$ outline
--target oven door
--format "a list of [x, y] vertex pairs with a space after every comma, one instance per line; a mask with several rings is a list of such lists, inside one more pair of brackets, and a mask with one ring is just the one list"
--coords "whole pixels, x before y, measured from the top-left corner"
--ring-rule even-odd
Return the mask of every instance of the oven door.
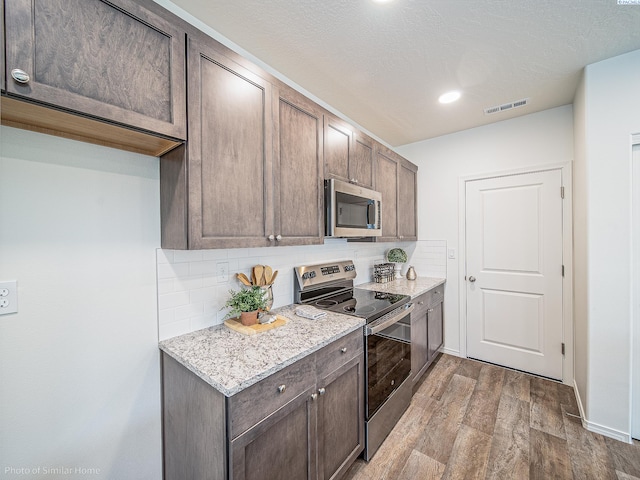
[[380, 322], [376, 327], [375, 323], [367, 326], [366, 330], [367, 364], [367, 421], [375, 414], [398, 387], [411, 375], [411, 339], [410, 313], [413, 309], [412, 303], [407, 306], [403, 306], [400, 314], [395, 315], [392, 322]]

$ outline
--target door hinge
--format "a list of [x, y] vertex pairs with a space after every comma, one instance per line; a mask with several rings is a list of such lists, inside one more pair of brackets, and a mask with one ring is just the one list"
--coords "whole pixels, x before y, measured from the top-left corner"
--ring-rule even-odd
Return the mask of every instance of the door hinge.
[[563, 199], [565, 198], [565, 187], [563, 186], [561, 186], [560, 191], [562, 200]]
[[565, 275], [565, 268], [563, 264], [561, 269], [562, 277], [566, 276]]
[[565, 355], [565, 343], [562, 343], [561, 345], [561, 349], [562, 355]]

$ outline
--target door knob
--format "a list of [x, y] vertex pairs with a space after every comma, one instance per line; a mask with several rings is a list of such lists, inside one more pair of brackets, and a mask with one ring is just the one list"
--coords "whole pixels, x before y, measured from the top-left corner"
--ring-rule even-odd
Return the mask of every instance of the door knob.
[[472, 283], [476, 281], [476, 278], [474, 276], [470, 276], [469, 279], [470, 282]]

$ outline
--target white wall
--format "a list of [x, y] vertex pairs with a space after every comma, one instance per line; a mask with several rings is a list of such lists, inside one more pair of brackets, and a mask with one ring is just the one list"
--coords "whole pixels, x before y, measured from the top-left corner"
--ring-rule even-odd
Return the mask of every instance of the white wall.
[[631, 357], [631, 172], [632, 158], [631, 135], [640, 132], [640, 50], [587, 66], [584, 75], [584, 150], [581, 154], [586, 170], [587, 213], [586, 226], [587, 235], [586, 256], [588, 264], [585, 306], [588, 338], [587, 379], [584, 385], [579, 385], [581, 397], [586, 397], [586, 420], [591, 430], [603, 429], [607, 434], [627, 439], [630, 431]]
[[[357, 275], [354, 284], [372, 282], [373, 264], [384, 261], [386, 250], [397, 246], [406, 249], [409, 260], [403, 267], [403, 274], [413, 264], [419, 276], [446, 278], [446, 243], [442, 241], [428, 241], [393, 243], [368, 243], [348, 242], [343, 239], [325, 239], [325, 245], [188, 251], [172, 250], [158, 250], [158, 277], [159, 331], [161, 340], [221, 323], [227, 311], [223, 309], [230, 289], [238, 290], [242, 286], [235, 276], [237, 272], [245, 273], [249, 278], [252, 267], [256, 265], [269, 265], [279, 273], [273, 287], [275, 308], [293, 303], [294, 267], [338, 260], [354, 259]], [[222, 270], [227, 272], [226, 276], [217, 275]]]
[[160, 244], [159, 203], [159, 163], [157, 159], [6, 127], [0, 127], [0, 280], [18, 280], [19, 313], [0, 316], [0, 478], [58, 478], [157, 479], [162, 476], [159, 355], [157, 346], [156, 267], [155, 250]]
[[553, 109], [404, 146], [397, 149], [399, 153], [418, 165], [419, 238], [440, 238], [446, 240], [448, 248], [456, 248], [456, 259], [447, 261], [447, 287], [445, 291], [445, 348], [452, 353], [458, 353], [460, 348], [459, 285], [458, 265], [459, 225], [459, 178], [467, 176], [531, 166], [567, 162], [573, 158], [572, 106], [564, 106]]

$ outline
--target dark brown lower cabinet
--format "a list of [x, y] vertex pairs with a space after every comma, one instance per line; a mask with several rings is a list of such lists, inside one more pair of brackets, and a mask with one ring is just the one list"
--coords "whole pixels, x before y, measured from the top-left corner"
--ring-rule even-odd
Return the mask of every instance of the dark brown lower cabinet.
[[437, 356], [443, 344], [443, 312], [442, 305], [444, 284], [421, 295], [412, 301], [417, 305], [411, 316], [411, 355], [412, 385], [415, 387], [433, 361]]
[[364, 448], [364, 361], [362, 332], [358, 330], [330, 344], [231, 397], [226, 397], [163, 352], [163, 431], [165, 480], [186, 479], [278, 480], [283, 479], [336, 480], [342, 477]]

